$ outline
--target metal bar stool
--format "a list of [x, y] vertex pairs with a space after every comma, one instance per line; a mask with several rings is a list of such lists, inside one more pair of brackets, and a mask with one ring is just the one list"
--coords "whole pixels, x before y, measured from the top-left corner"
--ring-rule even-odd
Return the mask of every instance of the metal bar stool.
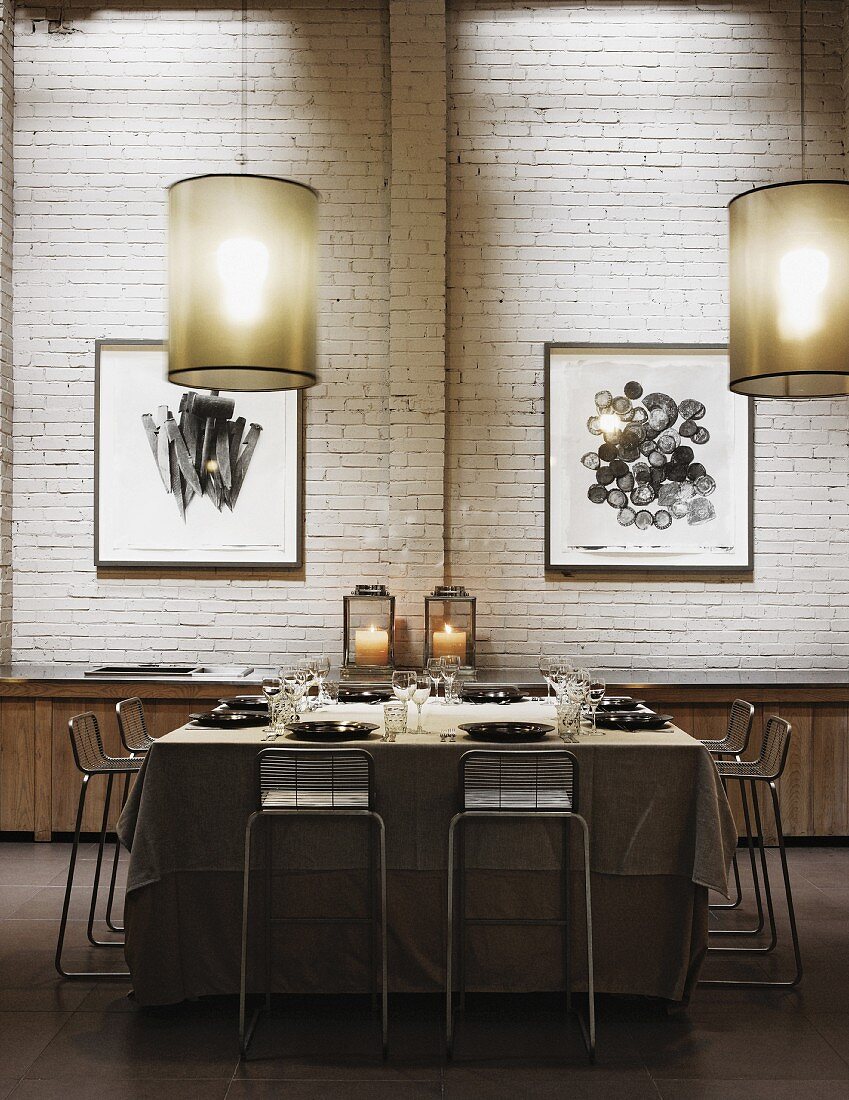
[[123, 948], [123, 941], [103, 941], [95, 938], [93, 931], [113, 783], [116, 776], [128, 777], [139, 771], [142, 762], [131, 757], [111, 757], [105, 753], [96, 716], [91, 711], [71, 718], [69, 722], [69, 735], [76, 765], [83, 776], [82, 780], [66, 886], [55, 957], [55, 968], [62, 977], [73, 979], [125, 979], [130, 976], [128, 972], [96, 971], [67, 971], [62, 965], [62, 956], [79, 846], [81, 829], [88, 786], [92, 777], [102, 775], [107, 777], [106, 794], [99, 838], [98, 851], [87, 925], [87, 938], [93, 945], [117, 948]]
[[[385, 830], [383, 819], [374, 809], [374, 765], [372, 755], [363, 749], [308, 749], [268, 748], [257, 755], [257, 808], [250, 816], [246, 826], [240, 985], [239, 1034], [241, 1056], [245, 1058], [260, 1012], [257, 1008], [246, 1028], [246, 1014], [252, 835], [257, 823], [272, 816], [350, 818], [364, 818], [369, 826], [369, 915], [362, 918], [272, 918], [270, 914], [271, 846], [267, 844], [266, 863], [266, 974], [265, 1009], [270, 1009], [271, 994], [268, 990], [269, 950], [268, 926], [275, 923], [364, 924], [369, 926], [369, 977], [373, 980], [374, 934], [379, 917], [381, 945], [381, 1019], [383, 1056], [386, 1057], [388, 1036], [388, 975]], [[373, 826], [377, 832], [379, 855], [379, 914], [374, 911]]]
[[[702, 743], [715, 758], [720, 760], [731, 757], [739, 761], [749, 745], [755, 706], [744, 700], [736, 699], [730, 708], [726, 736], [720, 740], [703, 739]], [[754, 929], [739, 930], [739, 934], [758, 935], [763, 929], [764, 917], [750, 817], [748, 799], [745, 788], [741, 788], [741, 798], [752, 879], [758, 914], [758, 924]], [[727, 903], [715, 903], [708, 906], [712, 910], [728, 910], [738, 908], [742, 902], [742, 891], [737, 854], [735, 849], [732, 865], [735, 885], [735, 897]], [[725, 931], [718, 931], [714, 934], [722, 935]], [[723, 779], [723, 786], [727, 791], [727, 785]]]
[[[455, 849], [459, 846], [458, 888], [459, 900], [459, 989], [462, 1006], [464, 995], [465, 929], [467, 925], [552, 925], [564, 928], [564, 953], [567, 1011], [571, 1012], [571, 972], [569, 954], [569, 823], [577, 820], [582, 830], [585, 883], [587, 971], [588, 975], [588, 1020], [578, 1017], [590, 1060], [595, 1061], [595, 1026], [589, 838], [587, 822], [578, 812], [579, 775], [577, 758], [567, 750], [537, 751], [504, 751], [472, 750], [463, 754], [460, 761], [460, 784], [462, 808], [451, 820], [448, 841], [448, 890], [446, 988], [446, 1039], [448, 1056], [452, 1057], [454, 1033], [454, 1000], [453, 995], [455, 900]], [[562, 919], [467, 918], [465, 910], [465, 869], [464, 838], [465, 826], [469, 820], [488, 818], [535, 819], [558, 819], [564, 822], [564, 915]]]
[[767, 911], [770, 928], [770, 942], [764, 946], [742, 947], [717, 947], [710, 950], [726, 953], [770, 954], [778, 943], [776, 922], [758, 798], [757, 784], [765, 784], [770, 792], [777, 833], [780, 859], [795, 962], [794, 976], [789, 980], [703, 980], [699, 985], [768, 988], [793, 988], [800, 982], [803, 970], [787, 860], [783, 828], [776, 782], [781, 777], [787, 761], [791, 732], [790, 724], [777, 716], [771, 716], [767, 721], [759, 756], [755, 761], [716, 760], [717, 771], [724, 780], [734, 780], [740, 783], [742, 790], [747, 784], [751, 794]]

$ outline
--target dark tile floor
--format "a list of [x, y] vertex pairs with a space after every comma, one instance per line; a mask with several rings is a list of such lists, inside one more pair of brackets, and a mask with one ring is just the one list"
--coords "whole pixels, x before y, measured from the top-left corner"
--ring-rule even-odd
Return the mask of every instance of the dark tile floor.
[[[0, 843], [0, 1096], [25, 1100], [256, 1100], [266, 1098], [365, 1100], [568, 1098], [695, 1100], [780, 1100], [849, 1098], [849, 848], [792, 849], [790, 855], [806, 970], [802, 986], [794, 993], [699, 990], [688, 1011], [668, 1014], [662, 1005], [637, 999], [599, 997], [598, 1065], [588, 1067], [576, 1025], [564, 1022], [558, 999], [550, 997], [471, 997], [460, 1024], [454, 1061], [446, 1065], [442, 1052], [441, 1003], [439, 997], [393, 997], [391, 1004], [391, 1051], [386, 1065], [379, 1058], [377, 1025], [364, 998], [283, 1000], [270, 1020], [260, 1025], [248, 1063], [238, 1062], [235, 999], [222, 998], [156, 1011], [135, 1007], [124, 983], [68, 983], [57, 980], [52, 962], [68, 849], [66, 844]], [[104, 959], [83, 948], [85, 900], [81, 898], [72, 911], [70, 962], [88, 966]], [[765, 972], [765, 965], [722, 962], [712, 957], [707, 965], [712, 974]], [[94, 848], [84, 849], [83, 880], [91, 878]], [[110, 965], [121, 966], [120, 952], [106, 952]]]

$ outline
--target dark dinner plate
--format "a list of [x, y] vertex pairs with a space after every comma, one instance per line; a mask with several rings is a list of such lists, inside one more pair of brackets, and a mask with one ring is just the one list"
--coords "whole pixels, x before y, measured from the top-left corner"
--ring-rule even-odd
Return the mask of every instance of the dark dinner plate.
[[474, 703], [485, 703], [508, 704], [520, 701], [524, 698], [523, 692], [517, 686], [495, 686], [489, 687], [467, 684], [462, 687], [462, 700]]
[[372, 732], [380, 728], [377, 724], [365, 722], [325, 721], [314, 720], [295, 723], [286, 727], [293, 739], [303, 741], [327, 743], [361, 740], [367, 740]]
[[547, 724], [520, 722], [479, 722], [462, 724], [458, 726], [473, 740], [494, 743], [525, 743], [543, 740], [549, 732], [553, 732], [554, 727]]
[[597, 725], [602, 728], [631, 730], [657, 730], [666, 729], [668, 723], [672, 721], [673, 716], [656, 714], [645, 710], [644, 712], [624, 712], [604, 715], [600, 713], [597, 716]]
[[643, 700], [636, 699], [631, 697], [621, 696], [608, 696], [599, 705], [599, 710], [618, 711], [624, 710], [629, 711], [643, 704]]
[[394, 699], [394, 694], [391, 688], [385, 687], [339, 687], [339, 701], [346, 703], [382, 703]]
[[211, 712], [190, 714], [190, 718], [196, 726], [221, 729], [244, 728], [260, 726], [267, 724], [267, 715], [260, 714], [253, 712], [241, 712], [222, 709]]
[[219, 703], [223, 706], [231, 710], [243, 712], [250, 711], [261, 711], [267, 713], [267, 701], [264, 696], [250, 695], [244, 695], [230, 698], [219, 699]]

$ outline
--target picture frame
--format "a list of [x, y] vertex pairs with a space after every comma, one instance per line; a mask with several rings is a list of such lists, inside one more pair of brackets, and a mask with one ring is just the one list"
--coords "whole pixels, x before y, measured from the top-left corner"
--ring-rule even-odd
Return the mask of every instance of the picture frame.
[[729, 391], [727, 347], [720, 344], [594, 344], [549, 342], [544, 348], [545, 462], [545, 568], [566, 573], [745, 573], [753, 570], [753, 401]]
[[166, 347], [162, 341], [115, 338], [95, 341], [94, 474], [94, 565], [99, 569], [237, 569], [292, 570], [303, 566], [303, 394], [299, 391], [227, 393], [183, 388], [166, 381]]

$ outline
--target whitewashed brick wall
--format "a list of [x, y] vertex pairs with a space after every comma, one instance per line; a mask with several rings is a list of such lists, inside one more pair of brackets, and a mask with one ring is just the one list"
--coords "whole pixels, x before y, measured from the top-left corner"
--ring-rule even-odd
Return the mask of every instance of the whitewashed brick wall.
[[18, 8], [16, 51], [16, 203], [14, 617], [16, 659], [88, 659], [105, 655], [268, 660], [325, 646], [337, 652], [341, 635], [341, 595], [356, 581], [386, 578], [389, 324], [389, 128], [387, 14], [380, 0], [299, 0], [293, 7], [266, 9], [251, 4], [249, 37], [250, 131], [248, 170], [293, 177], [321, 191], [321, 381], [307, 400], [306, 565], [303, 575], [231, 579], [225, 574], [205, 578], [97, 577], [92, 564], [93, 348], [96, 337], [163, 337], [167, 184], [191, 174], [237, 170], [240, 60], [238, 12], [211, 3], [194, 10], [130, 2], [114, 9], [70, 3], [62, 9], [70, 33], [49, 33], [55, 9]]
[[11, 518], [12, 514], [12, 411], [13, 389], [12, 326], [13, 146], [13, 66], [12, 47], [14, 32], [14, 15], [11, 0], [3, 0], [0, 10], [0, 661], [9, 661], [11, 654], [12, 616]]
[[[847, 403], [761, 405], [757, 419], [756, 569], [754, 581], [591, 581], [545, 576], [543, 569], [542, 345], [545, 340], [716, 341], [726, 338], [725, 204], [738, 190], [797, 174], [796, 0], [520, 3], [516, 0], [454, 0], [445, 30], [442, 0], [301, 0], [282, 9], [251, 8], [251, 170], [304, 178], [322, 191], [322, 383], [307, 400], [306, 565], [302, 576], [97, 577], [92, 566], [92, 445], [93, 339], [105, 336], [160, 337], [164, 331], [165, 185], [188, 174], [233, 170], [238, 143], [239, 15], [214, 6], [159, 10], [135, 0], [116, 9], [65, 5], [65, 27], [49, 33], [56, 9], [18, 8], [15, 65], [15, 199], [14, 656], [19, 660], [175, 656], [262, 661], [322, 646], [338, 653], [342, 594], [357, 580], [389, 580], [400, 599], [408, 656], [418, 651], [420, 595], [441, 576], [476, 590], [484, 662], [532, 664], [541, 645], [566, 645], [592, 663], [617, 667], [843, 667], [849, 652]], [[809, 162], [812, 174], [838, 177], [844, 163], [844, 4], [809, 0]]]
[[[541, 647], [553, 643], [586, 656], [587, 663], [616, 668], [845, 668], [849, 650], [847, 402], [760, 403], [756, 420], [755, 580], [579, 580], [543, 574], [543, 341], [717, 342], [727, 339], [726, 202], [751, 185], [792, 179], [799, 174], [797, 0], [749, 0], [718, 4], [671, 2], [523, 4], [497, 0], [456, 0], [449, 23], [449, 458], [450, 540], [447, 548], [453, 576], [478, 593], [483, 652], [489, 662], [534, 661]], [[811, 176], [836, 178], [843, 173], [842, 5], [810, 0], [808, 39], [808, 161]]]

